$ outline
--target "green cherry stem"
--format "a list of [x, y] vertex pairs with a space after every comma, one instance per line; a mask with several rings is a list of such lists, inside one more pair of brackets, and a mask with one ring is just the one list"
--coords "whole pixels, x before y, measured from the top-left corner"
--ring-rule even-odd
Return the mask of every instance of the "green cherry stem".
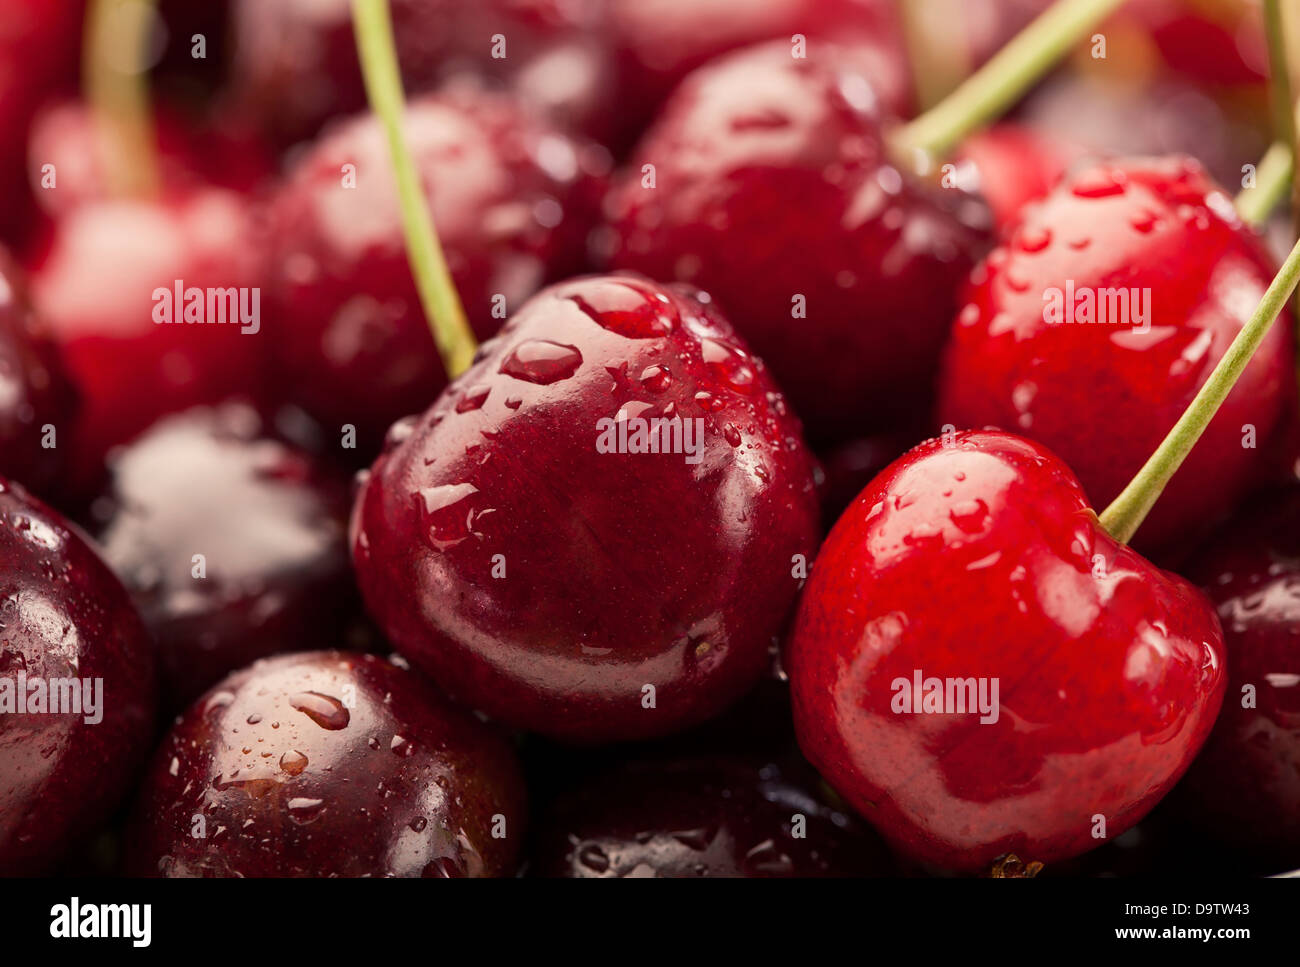
[[121, 0], [94, 0], [85, 23], [82, 53], [85, 97], [91, 107], [93, 122], [103, 136], [105, 173], [111, 194], [120, 197], [147, 197], [157, 192], [159, 181], [156, 148], [147, 81], [147, 54], [156, 15], [153, 0], [126, 3]]
[[940, 103], [897, 130], [892, 140], [893, 150], [901, 162], [922, 171], [929, 167], [928, 159], [943, 157], [969, 134], [1002, 114], [1099, 22], [1118, 7], [1124, 0], [1059, 0], [1030, 24]]
[[1273, 210], [1290, 190], [1293, 178], [1293, 152], [1282, 140], [1274, 142], [1261, 159], [1256, 169], [1254, 186], [1241, 189], [1234, 201], [1234, 205], [1242, 220], [1254, 228], [1260, 228], [1267, 220]]
[[357, 45], [370, 106], [380, 120], [387, 136], [402, 216], [408, 259], [431, 331], [449, 377], [454, 379], [469, 367], [478, 346], [466, 318], [433, 224], [432, 217], [402, 130], [405, 100], [395, 49], [388, 0], [353, 0], [352, 9]]
[[1238, 334], [1187, 409], [1136, 476], [1100, 515], [1100, 523], [1115, 539], [1123, 543], [1129, 542], [1226, 398], [1300, 281], [1300, 243], [1296, 244], [1265, 293], [1250, 319]]

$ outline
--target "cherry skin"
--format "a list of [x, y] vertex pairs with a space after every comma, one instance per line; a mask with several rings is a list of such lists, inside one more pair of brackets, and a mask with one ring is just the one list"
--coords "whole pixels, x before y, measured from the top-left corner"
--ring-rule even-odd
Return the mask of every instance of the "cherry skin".
[[[530, 875], [550, 878], [739, 877], [748, 878], [888, 876], [894, 871], [888, 852], [871, 832], [825, 803], [809, 787], [810, 771], [739, 756], [628, 763], [561, 795], [541, 823], [535, 837]], [[795, 835], [795, 822], [801, 822], [803, 836]]]
[[[254, 408], [230, 402], [217, 408], [200, 407], [164, 419], [117, 452], [111, 462], [111, 485], [105, 496], [91, 504], [104, 557], [132, 592], [157, 644], [166, 705], [180, 709], [226, 674], [275, 652], [319, 648], [321, 643], [339, 639], [339, 631], [358, 611], [345, 538], [348, 497], [346, 487], [303, 451], [270, 434]], [[196, 577], [195, 554], [202, 554], [202, 573]]]
[[104, 459], [111, 447], [130, 440], [160, 416], [236, 394], [258, 392], [265, 330], [260, 315], [256, 334], [239, 324], [186, 324], [183, 301], [172, 309], [173, 324], [159, 324], [157, 290], [173, 292], [178, 279], [189, 289], [234, 289], [259, 294], [262, 268], [247, 202], [233, 193], [211, 190], [152, 201], [108, 201], [80, 206], [59, 223], [50, 248], [31, 276], [33, 300], [60, 344], [69, 369], [85, 400], [73, 437], [74, 462], [68, 488], [76, 499], [96, 492], [104, 472]]
[[[344, 424], [356, 427], [358, 454], [372, 460], [391, 422], [428, 407], [446, 383], [409, 268], [385, 136], [376, 118], [369, 115], [351, 121], [320, 141], [291, 174], [272, 205], [275, 373], [288, 399], [301, 405], [335, 435]], [[504, 97], [461, 89], [412, 101], [406, 117], [405, 135], [426, 190], [453, 280], [478, 337], [486, 338], [548, 279], [564, 275], [581, 266], [598, 188], [590, 166], [608, 165], [603, 155], [526, 116], [518, 104]], [[344, 165], [355, 165], [356, 187], [344, 187]]]
[[[500, 736], [446, 702], [423, 678], [378, 656], [335, 651], [317, 651], [262, 660], [222, 681], [179, 718], [156, 752], [127, 828], [126, 865], [129, 874], [183, 877], [350, 876], [494, 877], [512, 875], [526, 823], [524, 785], [514, 753]], [[198, 816], [203, 818], [205, 836], [194, 835]]]
[[[1105, 506], [1121, 491], [1178, 419], [1255, 308], [1275, 272], [1258, 238], [1238, 221], [1229, 199], [1190, 158], [1097, 163], [1077, 172], [1042, 203], [1027, 210], [1017, 231], [974, 272], [945, 357], [936, 422], [961, 428], [995, 426], [1039, 439], [1076, 471], [1094, 506]], [[1290, 322], [1283, 317], [1272, 331], [1137, 535], [1138, 547], [1167, 548], [1225, 514], [1258, 472], [1292, 384]], [[1147, 332], [1133, 312], [1110, 324], [1048, 321], [1049, 292], [1068, 299], [1069, 285], [1078, 294], [1114, 287], [1149, 291]], [[1247, 426], [1257, 442], [1250, 448]]]
[[[22, 276], [7, 254], [0, 248], [0, 473], [34, 491], [42, 491], [55, 481], [61, 469], [66, 449], [58, 446], [58, 433], [69, 434], [78, 402], [55, 343], [30, 306]], [[47, 440], [46, 426], [54, 428], [54, 438]]]
[[[799, 745], [817, 769], [904, 857], [956, 872], [988, 872], [996, 858], [1012, 852], [1025, 863], [1064, 860], [1099, 845], [1095, 815], [1105, 817], [1105, 837], [1114, 838], [1142, 818], [1180, 777], [1208, 734], [1223, 698], [1225, 677], [1222, 631], [1207, 599], [1191, 584], [1154, 566], [1103, 532], [1077, 480], [1062, 462], [1037, 443], [1000, 432], [969, 432], [923, 443], [886, 469], [846, 512], [828, 535], [802, 599], [786, 655]], [[916, 715], [901, 688], [919, 674], [925, 679], [985, 679], [987, 700], [998, 682], [997, 715], [936, 709], [916, 695]]]
[[[771, 370], [803, 419], [812, 442], [834, 442], [875, 430], [887, 429], [928, 405], [939, 353], [955, 308], [958, 288], [973, 263], [973, 248], [982, 236], [957, 218], [970, 202], [958, 203], [959, 192], [927, 194], [907, 181], [887, 160], [876, 96], [850, 51], [812, 45], [805, 60], [793, 58], [785, 41], [732, 54], [697, 71], [677, 89], [607, 202], [614, 233], [612, 264], [663, 280], [680, 280], [709, 291]], [[654, 187], [648, 187], [645, 165], [653, 165]]]
[[1184, 572], [1203, 586], [1217, 608], [1223, 626], [1228, 657], [1229, 680], [1222, 713], [1205, 748], [1175, 794], [1183, 821], [1192, 823], [1197, 835], [1244, 853], [1271, 873], [1300, 865], [1300, 650], [1295, 645], [1300, 609], [1300, 489], [1293, 487], [1272, 495], [1229, 524], [1185, 565]]
[[[48, 874], [64, 854], [97, 830], [128, 790], [152, 740], [156, 695], [152, 652], [147, 633], [126, 591], [78, 532], [58, 514], [30, 496], [20, 487], [0, 479], [0, 710], [0, 876]], [[90, 703], [75, 711], [36, 710], [31, 700], [74, 678], [89, 684]], [[25, 713], [19, 709], [17, 694], [25, 688]]]
[[[498, 338], [480, 347], [479, 360], [423, 415], [397, 424], [356, 499], [351, 528], [354, 566], [368, 610], [396, 648], [456, 698], [510, 724], [563, 740], [589, 744], [668, 734], [717, 714], [759, 680], [801, 582], [801, 564], [815, 548], [818, 512], [810, 457], [774, 383], [719, 314], [687, 292], [632, 278], [590, 277], [550, 287], [518, 310]], [[676, 418], [696, 436], [663, 437], [649, 420]], [[645, 452], [652, 434], [661, 452]]]
[[974, 189], [988, 202], [996, 224], [1002, 231], [1014, 224], [1025, 205], [1048, 195], [1064, 176], [1069, 165], [1081, 153], [1056, 139], [1050, 139], [1028, 127], [1006, 121], [970, 136], [960, 146], [958, 157], [972, 166], [975, 177]]

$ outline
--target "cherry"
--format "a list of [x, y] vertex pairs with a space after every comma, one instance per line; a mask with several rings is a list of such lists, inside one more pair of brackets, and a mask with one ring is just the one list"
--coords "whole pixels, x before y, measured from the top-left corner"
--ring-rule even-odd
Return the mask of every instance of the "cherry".
[[1295, 645], [1300, 603], [1300, 490], [1294, 485], [1257, 503], [1227, 526], [1186, 564], [1184, 571], [1204, 587], [1218, 611], [1223, 626], [1230, 673], [1223, 710], [1205, 748], [1175, 794], [1183, 818], [1192, 824], [1197, 836], [1242, 852], [1274, 872], [1300, 865], [1300, 654]]
[[[70, 491], [80, 497], [94, 493], [103, 474], [103, 461], [111, 447], [128, 441], [162, 415], [238, 393], [258, 391], [262, 341], [261, 266], [247, 203], [234, 193], [210, 190], [156, 200], [117, 200], [81, 205], [58, 224], [51, 246], [32, 278], [33, 300], [59, 342], [70, 371], [86, 400], [73, 437]], [[204, 325], [187, 324], [184, 314], [187, 297], [171, 307], [172, 325], [155, 322], [175, 299], [159, 300], [157, 290], [174, 293], [178, 280], [187, 289], [233, 291], [251, 309], [256, 295], [259, 314], [255, 326], [239, 323], [237, 312], [220, 325], [207, 318], [205, 299]]]
[[[815, 546], [818, 515], [811, 463], [795, 420], [764, 369], [715, 310], [685, 291], [631, 278], [593, 276], [552, 287], [529, 301], [425, 415], [398, 423], [357, 497], [352, 522], [353, 561], [368, 609], [396, 647], [461, 701], [511, 724], [566, 740], [589, 743], [662, 735], [704, 720], [723, 709], [758, 680], [799, 586], [802, 562]], [[660, 452], [646, 452], [652, 436]]]
[[179, 718], [156, 752], [128, 826], [126, 864], [130, 875], [229, 877], [234, 876], [507, 876], [513, 872], [525, 824], [525, 789], [510, 746], [482, 724], [452, 707], [415, 673], [374, 655], [321, 651], [262, 660], [222, 681]]
[[[920, 862], [961, 872], [988, 871], [997, 858], [1010, 852], [1026, 863], [1065, 859], [1099, 845], [1097, 816], [1104, 817], [1104, 838], [1114, 838], [1142, 818], [1182, 774], [1208, 734], [1222, 701], [1225, 679], [1222, 632], [1209, 601], [1187, 581], [1155, 567], [1102, 530], [1078, 481], [1060, 460], [1036, 443], [1001, 432], [967, 432], [921, 444], [893, 464], [867, 488], [829, 533], [802, 598], [786, 656], [799, 744], [815, 767], [901, 853]], [[954, 704], [937, 703], [927, 680], [970, 680], [976, 694], [946, 692]], [[983, 686], [984, 711], [974, 710]], [[908, 695], [917, 676], [922, 692]]]
[[[49, 872], [65, 853], [97, 830], [129, 788], [152, 735], [155, 693], [152, 656], [147, 634], [123, 587], [69, 522], [13, 484], [0, 479], [0, 716], [0, 876], [27, 875]], [[51, 711], [55, 695], [72, 706]]]
[[615, 234], [611, 263], [661, 279], [677, 279], [706, 289], [727, 312], [790, 397], [814, 441], [831, 442], [893, 426], [925, 406], [961, 280], [970, 269], [981, 234], [967, 223], [969, 203], [955, 201], [956, 192], [929, 194], [905, 180], [887, 159], [881, 117], [869, 80], [856, 66], [852, 52], [813, 46], [805, 59], [793, 58], [789, 42], [776, 42], [728, 56], [697, 71], [676, 91], [607, 202]]
[[[544, 117], [600, 140], [616, 119], [610, 53], [603, 41], [601, 0], [391, 0], [395, 39], [405, 87], [410, 94], [428, 91], [451, 77], [472, 74], [508, 88], [521, 98], [529, 115]], [[366, 104], [348, 0], [235, 0], [233, 85], [237, 102], [262, 120], [267, 132], [287, 143], [310, 136], [329, 118], [355, 112]]]
[[257, 412], [247, 405], [230, 403], [216, 408], [198, 408], [166, 418], [117, 452], [111, 462], [112, 485], [107, 495], [91, 505], [105, 558], [131, 590], [157, 644], [165, 699], [170, 708], [182, 707], [229, 672], [276, 652], [320, 647], [322, 641], [341, 640], [340, 630], [358, 610], [346, 545], [347, 490], [303, 451], [269, 434]]
[[736, 756], [628, 763], [564, 793], [541, 822], [535, 837], [531, 875], [562, 878], [727, 877], [765, 878], [786, 877], [885, 876], [894, 872], [888, 853], [869, 831], [810, 791], [811, 770]]
[[1015, 222], [1024, 206], [1049, 194], [1064, 176], [1069, 165], [1082, 152], [1055, 138], [1049, 139], [1031, 128], [1007, 121], [972, 135], [963, 142], [958, 153], [960, 160], [973, 166], [976, 182], [973, 186], [988, 203], [998, 228], [1005, 230]]
[[[1046, 444], [1076, 471], [1092, 501], [1102, 506], [1117, 495], [1185, 409], [1247, 319], [1273, 274], [1269, 256], [1233, 211], [1231, 202], [1190, 158], [1098, 163], [1077, 172], [1044, 202], [1027, 210], [1017, 231], [974, 272], [946, 354], [937, 413], [938, 423], [965, 427], [996, 426], [1026, 434]], [[1275, 327], [1138, 536], [1143, 547], [1167, 548], [1225, 514], [1258, 472], [1292, 382], [1288, 326]], [[1114, 324], [1049, 322], [1050, 295], [1064, 301], [1118, 286], [1129, 296], [1130, 311]], [[1146, 329], [1134, 299], [1146, 306]]]
[[[359, 453], [370, 460], [392, 421], [428, 407], [447, 380], [430, 337], [404, 249], [401, 218], [382, 128], [373, 115], [348, 123], [320, 141], [294, 170], [272, 204], [276, 374], [287, 398], [303, 406], [335, 434], [343, 424], [356, 427]], [[603, 155], [528, 117], [519, 105], [501, 95], [457, 90], [411, 102], [403, 128], [431, 203], [453, 277], [476, 333], [485, 338], [548, 278], [566, 274], [582, 264], [586, 231], [593, 213], [598, 181], [591, 173], [608, 162]], [[355, 165], [355, 189], [343, 186], [346, 165]]]
[[[68, 379], [58, 349], [32, 310], [19, 272], [6, 253], [0, 250], [0, 473], [40, 492], [57, 479], [66, 449], [58, 446], [58, 433], [68, 434], [76, 409], [76, 395]], [[45, 429], [53, 428], [52, 437]]]

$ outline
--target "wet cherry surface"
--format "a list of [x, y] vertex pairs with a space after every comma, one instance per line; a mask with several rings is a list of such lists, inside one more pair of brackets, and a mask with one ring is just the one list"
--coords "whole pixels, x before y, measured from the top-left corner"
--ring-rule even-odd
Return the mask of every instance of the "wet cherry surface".
[[[24, 278], [4, 250], [0, 248], [0, 473], [38, 493], [56, 479], [66, 450], [58, 448], [58, 434], [69, 435], [77, 400], [56, 345], [31, 308]], [[47, 438], [46, 426], [54, 428], [53, 438]]]
[[[102, 478], [104, 458], [113, 446], [126, 442], [163, 415], [239, 393], [255, 393], [260, 385], [259, 367], [267, 336], [261, 320], [261, 267], [246, 201], [234, 193], [212, 190], [155, 201], [108, 201], [82, 205], [59, 222], [50, 249], [31, 277], [33, 302], [58, 341], [70, 372], [84, 399], [70, 447], [73, 466], [67, 488], [78, 498], [94, 492]], [[159, 298], [158, 290], [173, 294], [179, 281], [185, 290], [202, 290], [202, 325], [191, 321], [186, 308], [197, 304], [187, 296]], [[227, 296], [220, 297], [227, 323], [213, 322], [209, 289], [234, 292], [234, 311]], [[245, 332], [239, 323], [239, 305], [252, 309], [257, 294], [258, 332]]]
[[1294, 486], [1260, 501], [1232, 521], [1188, 562], [1184, 572], [1202, 584], [1217, 608], [1224, 631], [1230, 677], [1223, 708], [1209, 741], [1176, 794], [1180, 811], [1199, 837], [1247, 853], [1270, 874], [1300, 866], [1300, 646], [1300, 490]]
[[631, 762], [562, 794], [541, 821], [533, 839], [531, 876], [574, 878], [719, 877], [771, 878], [781, 877], [888, 876], [895, 871], [887, 850], [864, 825], [826, 804], [815, 790], [816, 776], [807, 767], [736, 756]]
[[[22, 489], [0, 478], [0, 875], [48, 874], [65, 853], [93, 834], [131, 787], [152, 739], [155, 705], [153, 657], [146, 632], [124, 588], [85, 542], [60, 515], [27, 495]], [[80, 700], [70, 711], [51, 712], [56, 687], [60, 702]]]
[[[886, 157], [879, 97], [850, 50], [813, 45], [805, 59], [792, 58], [788, 42], [775, 42], [726, 57], [694, 73], [673, 95], [606, 204], [614, 230], [612, 264], [659, 279], [684, 281], [708, 291], [771, 369], [815, 441], [830, 441], [888, 428], [928, 405], [938, 354], [958, 304], [956, 296], [984, 236], [961, 219], [974, 219], [975, 202], [957, 191], [926, 193], [903, 178]], [[654, 187], [649, 187], [646, 165], [653, 165]]]
[[1014, 224], [1024, 205], [1048, 195], [1065, 174], [1069, 165], [1081, 151], [1057, 138], [1049, 138], [1026, 126], [1005, 122], [971, 135], [959, 146], [958, 157], [974, 166], [975, 182], [974, 189], [988, 202], [999, 230]]
[[[976, 432], [924, 443], [893, 464], [850, 506], [823, 546], [802, 600], [786, 656], [800, 747], [829, 782], [904, 855], [932, 866], [962, 872], [986, 872], [1001, 854], [1014, 853], [1023, 861], [1051, 863], [1095, 848], [1096, 815], [1104, 816], [1108, 839], [1120, 835], [1154, 806], [1186, 769], [1215, 722], [1226, 680], [1222, 632], [1209, 601], [1189, 583], [1155, 567], [1102, 531], [1076, 479], [1061, 462], [1036, 443], [1003, 433]], [[917, 678], [983, 680], [988, 714], [962, 712], [953, 693], [947, 706], [915, 695], [916, 712], [902, 687]]]
[[[1044, 202], [1027, 210], [1017, 231], [974, 271], [946, 353], [936, 422], [960, 428], [994, 426], [1042, 441], [1077, 473], [1094, 507], [1104, 508], [1132, 478], [1181, 415], [1254, 310], [1275, 271], [1256, 236], [1240, 223], [1226, 194], [1190, 159], [1171, 158], [1098, 163], [1077, 171]], [[1289, 312], [1277, 323], [1136, 536], [1139, 548], [1164, 548], [1206, 528], [1225, 515], [1258, 473], [1292, 387]]]
[[[521, 308], [498, 338], [480, 348], [479, 360], [426, 414], [398, 424], [358, 496], [351, 527], [354, 564], [369, 611], [396, 647], [458, 699], [505, 721], [552, 736], [587, 743], [667, 734], [718, 713], [757, 681], [801, 583], [798, 558], [815, 550], [818, 512], [811, 463], [797, 424], [764, 369], [716, 312], [686, 292], [631, 278], [591, 277], [549, 288]], [[645, 452], [652, 438], [661, 452]]]
[[[371, 460], [392, 421], [429, 407], [447, 381], [418, 299], [407, 258], [385, 136], [377, 121], [369, 116], [350, 122], [316, 144], [289, 177], [273, 205], [275, 310], [272, 324], [277, 377], [287, 398], [302, 405], [336, 435], [344, 423], [357, 427], [357, 454]], [[583, 145], [532, 119], [505, 97], [460, 90], [411, 102], [404, 131], [426, 191], [460, 299], [479, 338], [487, 337], [549, 278], [569, 273], [581, 265], [598, 187], [590, 171], [609, 163], [602, 150]], [[355, 188], [343, 186], [347, 170], [355, 170]]]
[[511, 876], [525, 832], [525, 793], [515, 754], [501, 737], [446, 702], [423, 678], [378, 656], [328, 651], [268, 658], [228, 678], [196, 702], [175, 724], [155, 755], [129, 825], [127, 871], [137, 875], [196, 876]]
[[259, 658], [283, 651], [317, 649], [343, 643], [343, 628], [359, 609], [346, 546], [347, 488], [305, 453], [271, 434], [251, 406], [232, 403], [215, 408], [198, 408], [164, 419], [115, 454], [108, 493], [91, 506], [106, 560], [131, 590], [157, 644], [166, 706], [182, 708], [221, 677]]

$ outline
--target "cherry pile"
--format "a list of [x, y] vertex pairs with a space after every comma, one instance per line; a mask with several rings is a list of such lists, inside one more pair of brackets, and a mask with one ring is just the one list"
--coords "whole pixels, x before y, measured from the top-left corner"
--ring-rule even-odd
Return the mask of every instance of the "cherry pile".
[[[1239, 0], [1182, 5], [1132, 0], [1069, 42], [1010, 100], [956, 124], [952, 113], [1048, 0], [987, 0], [946, 6], [956, 25], [878, 0], [389, 0], [403, 111], [386, 108], [372, 48], [356, 43], [351, 0], [250, 0], [157, 6], [139, 73], [112, 61], [85, 27], [97, 0], [0, 0], [0, 553], [0, 875], [529, 877], [1131, 876], [1188, 869], [1191, 854], [1229, 875], [1273, 875], [1300, 867], [1300, 432], [1293, 319], [1285, 308], [1168, 476], [1150, 483], [1172, 428], [1197, 410], [1294, 261], [1289, 217], [1267, 205], [1270, 63], [1259, 6]], [[1118, 324], [1068, 324], [1050, 312], [1085, 292], [1132, 297]]]

